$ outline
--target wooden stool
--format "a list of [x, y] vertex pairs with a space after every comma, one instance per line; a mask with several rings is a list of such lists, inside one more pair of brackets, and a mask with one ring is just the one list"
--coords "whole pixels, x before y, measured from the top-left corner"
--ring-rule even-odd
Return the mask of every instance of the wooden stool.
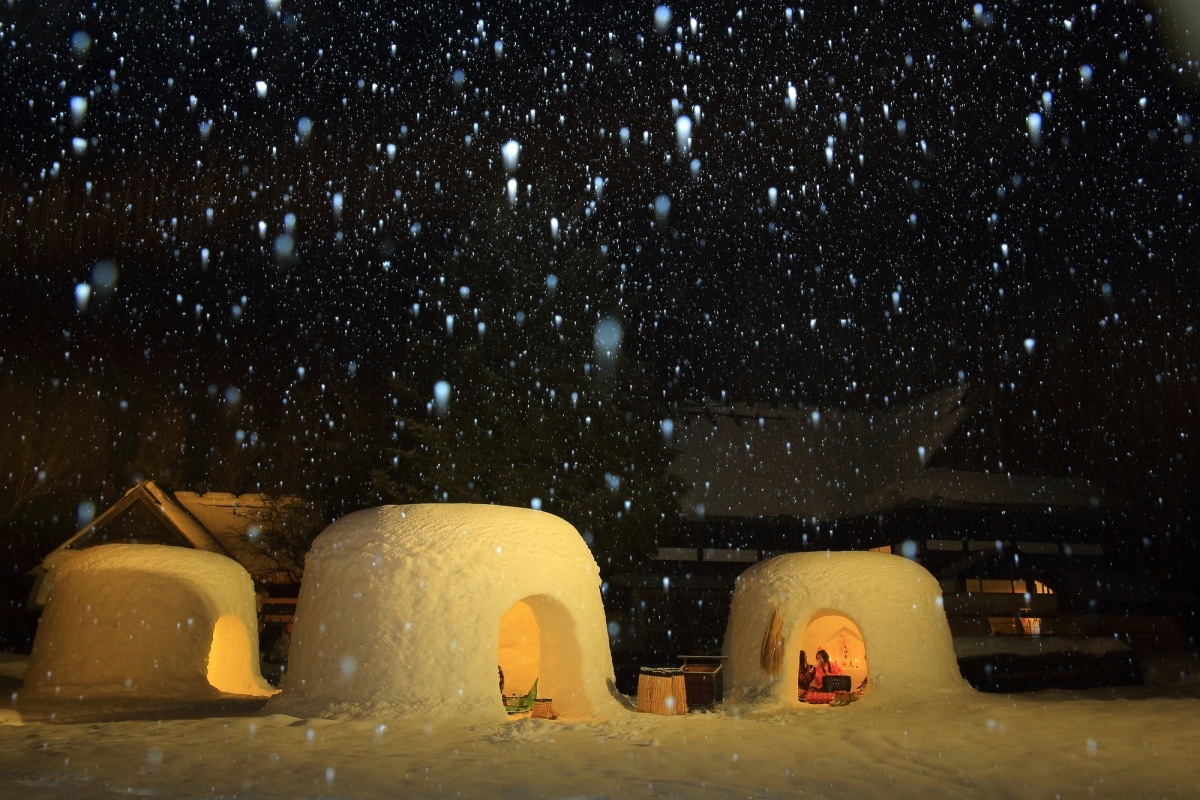
[[684, 670], [676, 668], [655, 668], [643, 667], [640, 671], [639, 678], [636, 711], [664, 715], [678, 715], [688, 713]]

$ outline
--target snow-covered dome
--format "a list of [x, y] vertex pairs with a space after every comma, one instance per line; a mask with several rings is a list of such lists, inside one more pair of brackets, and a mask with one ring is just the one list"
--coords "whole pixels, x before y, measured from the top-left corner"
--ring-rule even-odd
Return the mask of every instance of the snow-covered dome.
[[283, 691], [273, 706], [292, 713], [371, 711], [417, 717], [458, 716], [498, 719], [506, 717], [496, 667], [504, 669], [506, 694], [525, 694], [537, 679], [539, 698], [550, 698], [559, 715], [578, 718], [597, 715], [620, 707], [613, 694], [613, 670], [597, 565], [584, 541], [570, 524], [551, 514], [529, 509], [471, 504], [421, 504], [368, 509], [343, 517], [318, 536], [306, 560]]
[[48, 596], [30, 656], [23, 694], [67, 698], [120, 697], [183, 700], [206, 700], [230, 694], [264, 696], [274, 693], [259, 672], [257, 623], [254, 588], [248, 572], [236, 562], [218, 554], [174, 546], [113, 544], [76, 551], [64, 550], [47, 560]]
[[779, 707], [798, 704], [797, 681], [800, 650], [806, 650], [807, 661], [812, 664], [817, 649], [823, 649], [851, 676], [854, 689], [867, 677], [869, 681], [864, 701], [968, 689], [959, 671], [937, 581], [927, 570], [906, 558], [878, 552], [823, 552], [783, 555], [760, 563], [745, 571], [737, 580], [725, 639], [727, 699]]

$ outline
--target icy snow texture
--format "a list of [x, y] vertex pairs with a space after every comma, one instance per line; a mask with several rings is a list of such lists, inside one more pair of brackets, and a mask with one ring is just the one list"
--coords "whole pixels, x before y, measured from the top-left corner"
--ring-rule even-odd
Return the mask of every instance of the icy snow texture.
[[171, 546], [112, 544], [76, 551], [62, 551], [47, 560], [49, 592], [30, 656], [23, 694], [85, 699], [116, 696], [153, 699], [206, 700], [231, 694], [267, 697], [273, 690], [261, 677], [258, 664], [257, 620], [253, 582], [244, 568], [229, 558], [209, 552]]
[[[583, 718], [622, 708], [613, 695], [613, 670], [599, 585], [599, 570], [588, 548], [574, 528], [558, 517], [530, 509], [468, 504], [425, 504], [383, 507], [356, 512], [335, 522], [316, 539], [307, 559], [283, 690], [271, 707], [291, 713], [382, 713], [395, 716], [505, 719], [497, 678], [497, 664], [519, 650], [527, 664], [506, 665], [506, 693], [525, 693], [537, 677], [540, 698], [549, 698], [563, 717]], [[535, 628], [502, 636], [502, 621], [510, 628], [513, 620], [537, 623]]]
[[[926, 696], [931, 693], [970, 691], [959, 670], [937, 580], [922, 567], [902, 557], [876, 552], [828, 552], [782, 555], [751, 567], [737, 579], [725, 640], [727, 661], [726, 695], [731, 701], [767, 706], [788, 706], [797, 704], [798, 657], [806, 629], [814, 622], [834, 614], [850, 619], [860, 632], [869, 676], [869, 688], [862, 701], [881, 702], [888, 698]], [[769, 675], [760, 664], [763, 639], [776, 609], [782, 619], [781, 633], [785, 640], [782, 668], [777, 675]], [[806, 652], [810, 664], [815, 659], [813, 650]]]

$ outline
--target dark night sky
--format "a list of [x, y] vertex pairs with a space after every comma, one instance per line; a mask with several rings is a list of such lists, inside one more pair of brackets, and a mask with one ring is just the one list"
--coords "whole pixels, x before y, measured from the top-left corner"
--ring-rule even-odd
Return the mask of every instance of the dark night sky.
[[[632, 356], [643, 361], [670, 401], [714, 398], [875, 408], [962, 380], [988, 388], [995, 400], [991, 420], [1012, 468], [1135, 480], [1139, 501], [1191, 509], [1197, 471], [1197, 301], [1200, 63], [1164, 49], [1165, 17], [1138, 3], [846, 2], [672, 5], [670, 24], [656, 27], [655, 4], [470, 4], [395, 10], [377, 3], [214, 2], [150, 12], [132, 3], [14, 3], [0, 11], [0, 255], [8, 288], [0, 302], [0, 367], [16, 381], [89, 381], [116, 396], [153, 373], [183, 402], [202, 402], [234, 385], [268, 417], [301, 368], [334, 381], [395, 368], [397, 325], [416, 285], [479, 209], [505, 196], [501, 144], [513, 138], [523, 145], [518, 177], [552, 205], [588, 207], [582, 225], [621, 270]], [[694, 123], [690, 145], [678, 146], [677, 119]], [[99, 263], [116, 266], [116, 288], [107, 293]], [[81, 311], [75, 290], [90, 282], [93, 300]], [[655, 220], [658, 197], [670, 199], [669, 219]]]

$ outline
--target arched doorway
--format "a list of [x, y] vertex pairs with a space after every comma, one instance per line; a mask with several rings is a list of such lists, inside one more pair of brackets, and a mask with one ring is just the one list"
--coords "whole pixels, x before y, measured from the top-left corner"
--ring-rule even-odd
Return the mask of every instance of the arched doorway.
[[[815, 663], [816, 651], [823, 649], [828, 653], [830, 660], [841, 668], [842, 673], [850, 676], [852, 689], [857, 688], [868, 675], [867, 653], [861, 631], [853, 620], [835, 611], [827, 611], [816, 614], [801, 634], [799, 649], [803, 650], [810, 664]], [[791, 666], [793, 674], [798, 673], [798, 661]]]
[[241, 619], [235, 616], [227, 614], [219, 617], [214, 625], [212, 640], [207, 663], [207, 678], [210, 685], [219, 691], [231, 694], [261, 694], [258, 684], [258, 667], [256, 661], [256, 649], [252, 645], [247, 631]]
[[573, 619], [556, 599], [545, 595], [534, 595], [517, 601], [502, 616], [500, 623], [497, 663], [503, 671], [505, 680], [504, 694], [525, 694], [538, 681], [538, 698], [552, 699], [554, 710], [561, 716], [586, 716], [594, 713], [582, 690], [582, 657]]

